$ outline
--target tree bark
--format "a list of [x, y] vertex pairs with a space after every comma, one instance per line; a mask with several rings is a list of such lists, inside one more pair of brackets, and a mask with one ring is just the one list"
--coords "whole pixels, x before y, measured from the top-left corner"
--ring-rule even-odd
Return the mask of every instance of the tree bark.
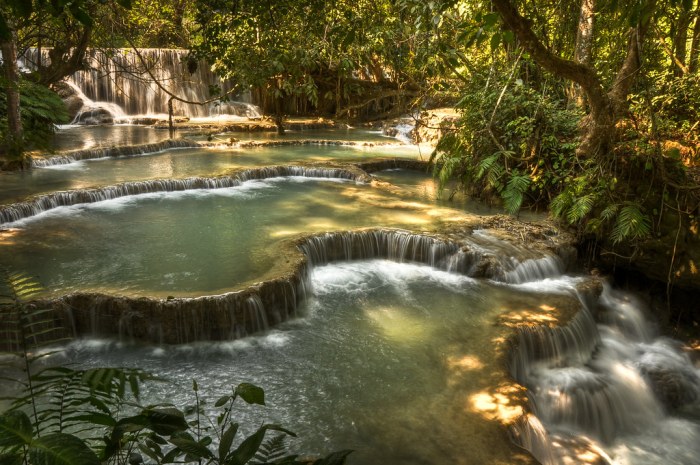
[[500, 16], [506, 28], [512, 31], [521, 45], [531, 56], [538, 65], [558, 76], [578, 84], [585, 95], [591, 110], [582, 125], [583, 134], [577, 152], [578, 157], [607, 156], [615, 134], [614, 128], [617, 121], [627, 111], [626, 99], [641, 65], [641, 48], [647, 33], [651, 17], [650, 13], [656, 7], [653, 0], [647, 5], [648, 11], [641, 12], [640, 17], [645, 18], [644, 23], [630, 29], [629, 33], [626, 56], [610, 89], [606, 91], [596, 71], [592, 65], [564, 59], [547, 49], [534, 32], [529, 21], [521, 15], [509, 0], [492, 0], [493, 6]]
[[693, 15], [691, 11], [681, 11], [675, 26], [676, 31], [673, 37], [673, 56], [672, 58], [682, 64], [685, 68], [678, 66], [674, 63], [671, 64], [673, 72], [676, 77], [682, 76], [687, 70], [687, 44], [689, 28]]
[[689, 54], [689, 72], [693, 73], [697, 72], [698, 68], [698, 59], [700, 52], [700, 0], [698, 0], [697, 5], [695, 11], [695, 21], [693, 29], [693, 35], [691, 43], [691, 48]]
[[39, 83], [47, 86], [56, 83], [78, 71], [84, 68], [83, 61], [91, 39], [92, 31], [91, 27], [85, 26], [77, 44], [63, 47], [55, 46], [49, 51], [50, 63], [45, 66], [39, 66]]
[[[594, 34], [596, 2], [595, 0], [582, 0], [578, 24], [574, 55], [574, 61], [585, 65], [590, 66], [592, 62], [592, 50]], [[571, 99], [580, 107], [585, 106], [585, 95], [578, 84], [573, 83], [571, 89]]]
[[20, 109], [19, 72], [17, 63], [16, 32], [11, 30], [9, 39], [0, 39], [0, 51], [2, 52], [4, 77], [6, 81], [6, 88], [8, 131], [4, 146], [5, 155], [8, 161], [13, 162], [19, 161], [21, 163], [23, 148], [23, 130]]

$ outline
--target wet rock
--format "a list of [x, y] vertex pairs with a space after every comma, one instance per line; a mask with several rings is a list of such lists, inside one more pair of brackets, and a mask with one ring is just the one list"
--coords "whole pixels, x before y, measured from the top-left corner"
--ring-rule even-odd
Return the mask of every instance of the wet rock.
[[692, 365], [685, 354], [679, 351], [677, 347], [669, 340], [646, 347], [646, 352], [639, 358], [639, 369], [659, 401], [669, 410], [676, 410], [697, 400], [700, 395], [700, 376], [692, 369]]
[[75, 123], [89, 125], [112, 124], [114, 123], [114, 115], [108, 110], [101, 107], [96, 107], [83, 110], [78, 114], [74, 120]]
[[642, 366], [641, 369], [646, 379], [657, 398], [668, 410], [676, 410], [697, 400], [698, 396], [698, 386], [700, 380], [696, 374], [686, 370], [681, 371], [675, 367], [651, 366]]

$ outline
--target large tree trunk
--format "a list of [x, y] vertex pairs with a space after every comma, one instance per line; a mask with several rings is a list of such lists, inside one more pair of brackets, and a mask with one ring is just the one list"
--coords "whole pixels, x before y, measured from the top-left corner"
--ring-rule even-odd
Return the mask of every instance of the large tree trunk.
[[23, 132], [20, 109], [19, 72], [17, 64], [16, 34], [12, 30], [8, 39], [0, 39], [0, 51], [2, 52], [4, 76], [6, 83], [7, 110], [8, 130], [7, 136], [4, 145], [5, 156], [9, 162], [16, 163], [21, 163], [23, 151]]
[[700, 54], [700, 0], [698, 0], [697, 5], [695, 11], [695, 21], [693, 29], [693, 35], [691, 43], [691, 48], [689, 54], [689, 72], [693, 73], [697, 72], [698, 68], [698, 58]]
[[56, 83], [84, 68], [84, 57], [89, 45], [92, 33], [92, 27], [85, 26], [77, 44], [69, 46], [54, 46], [49, 52], [49, 64], [39, 67], [39, 83], [48, 86]]
[[[673, 36], [673, 49], [674, 59], [671, 65], [675, 76], [682, 76], [687, 69], [687, 43], [690, 24], [693, 18], [693, 13], [683, 10], [679, 13], [679, 17], [675, 25], [675, 33]], [[681, 65], [685, 65], [685, 70]], [[676, 64], [676, 59], [679, 65]]]
[[[596, 4], [595, 0], [582, 0], [578, 24], [574, 54], [574, 62], [581, 63], [590, 66], [592, 62], [592, 49], [594, 36], [595, 16]], [[584, 100], [585, 95], [578, 84], [572, 82], [570, 97], [579, 107], [583, 107], [585, 103]]]
[[[494, 7], [500, 16], [506, 28], [513, 32], [521, 45], [531, 56], [538, 65], [558, 76], [572, 81], [579, 85], [587, 100], [590, 111], [582, 126], [582, 138], [576, 153], [580, 157], [607, 156], [615, 137], [615, 125], [619, 118], [625, 114], [627, 109], [626, 99], [641, 65], [641, 50], [652, 16], [645, 11], [639, 16], [646, 19], [644, 23], [630, 29], [628, 39], [626, 56], [610, 89], [606, 91], [596, 71], [592, 65], [564, 59], [550, 51], [533, 31], [528, 20], [519, 14], [517, 10], [509, 0], [493, 0]], [[646, 6], [652, 11], [656, 7], [653, 1]]]

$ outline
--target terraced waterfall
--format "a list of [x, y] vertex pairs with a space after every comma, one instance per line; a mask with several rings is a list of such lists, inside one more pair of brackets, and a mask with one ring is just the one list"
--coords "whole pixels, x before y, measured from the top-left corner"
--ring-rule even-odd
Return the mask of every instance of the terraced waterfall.
[[56, 334], [73, 339], [56, 359], [84, 366], [138, 366], [173, 381], [146, 386], [145, 402], [167, 398], [183, 406], [193, 377], [212, 400], [238, 382], [251, 382], [266, 388], [266, 419], [243, 410], [240, 424], [268, 421], [285, 425], [300, 436], [291, 447], [310, 453], [353, 448], [349, 463], [416, 464], [599, 464], [695, 464], [700, 454], [700, 372], [677, 342], [659, 336], [641, 301], [575, 269], [575, 253], [566, 236], [542, 221], [520, 222], [458, 196], [452, 202], [441, 196], [417, 149], [364, 130], [292, 134], [288, 143], [266, 137], [226, 143], [227, 135], [216, 135], [215, 140], [140, 138], [126, 148], [80, 148], [66, 128], [67, 151], [37, 159], [31, 173], [3, 174], [0, 199], [0, 265], [36, 275], [46, 288], [40, 302], [53, 310]]

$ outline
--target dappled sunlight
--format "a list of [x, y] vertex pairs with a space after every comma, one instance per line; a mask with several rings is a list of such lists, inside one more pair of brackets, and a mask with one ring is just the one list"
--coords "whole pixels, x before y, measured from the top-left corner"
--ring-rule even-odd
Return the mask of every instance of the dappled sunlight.
[[22, 230], [17, 228], [11, 228], [9, 229], [0, 229], [0, 245], [5, 245], [7, 246], [16, 244], [16, 240]]
[[488, 390], [483, 390], [469, 396], [465, 409], [470, 412], [476, 413], [489, 420], [496, 420], [504, 424], [511, 424], [523, 416], [524, 412], [523, 405], [527, 402], [526, 389], [522, 386], [511, 384], [504, 384], [494, 389]]
[[407, 314], [402, 308], [384, 306], [365, 309], [365, 313], [369, 318], [382, 332], [384, 336], [396, 342], [407, 343], [414, 343], [426, 341], [432, 332], [432, 328], [426, 322], [424, 318], [417, 318]]
[[535, 325], [535, 324], [551, 326], [559, 321], [559, 308], [544, 304], [533, 308], [526, 307], [510, 310], [505, 310], [498, 318], [498, 322], [503, 325], [510, 327], [514, 327], [524, 325]]
[[449, 369], [456, 372], [469, 372], [482, 369], [484, 367], [484, 363], [476, 356], [467, 354], [469, 355], [453, 356], [448, 356], [446, 362]]

